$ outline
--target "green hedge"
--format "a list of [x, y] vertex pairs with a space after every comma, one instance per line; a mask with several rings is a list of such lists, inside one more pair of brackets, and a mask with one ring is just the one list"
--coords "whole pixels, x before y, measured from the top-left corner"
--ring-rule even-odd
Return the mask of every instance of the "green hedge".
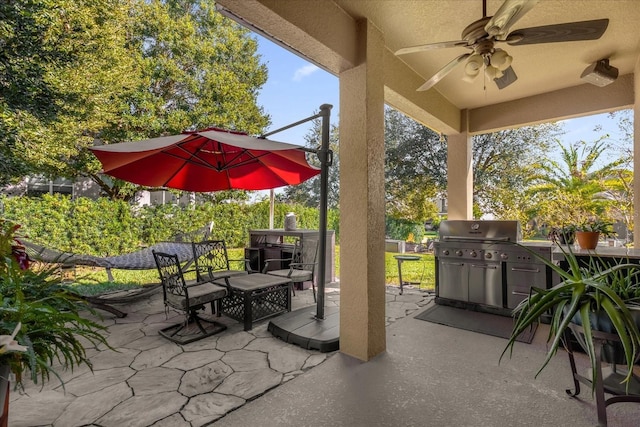
[[[195, 232], [213, 222], [212, 238], [224, 239], [230, 248], [246, 247], [248, 240], [248, 230], [269, 228], [269, 200], [252, 204], [240, 203], [205, 203], [186, 207], [174, 205], [132, 206], [125, 202], [101, 198], [94, 200], [82, 197], [73, 199], [64, 195], [45, 195], [41, 197], [2, 197], [3, 216], [22, 225], [21, 233], [30, 240], [48, 247], [71, 252], [103, 256], [123, 254], [157, 242], [174, 240], [177, 235], [190, 235], [195, 239], [199, 237]], [[296, 212], [298, 228], [318, 229], [318, 209], [295, 204], [291, 205], [275, 203], [274, 228], [282, 228], [287, 212]], [[328, 229], [336, 230], [336, 241], [339, 242], [339, 213], [335, 210], [328, 210]]]
[[386, 235], [388, 238], [396, 240], [407, 240], [410, 234], [413, 234], [413, 241], [418, 243], [422, 241], [425, 231], [424, 224], [410, 221], [404, 219], [400, 219], [387, 216], [385, 219]]

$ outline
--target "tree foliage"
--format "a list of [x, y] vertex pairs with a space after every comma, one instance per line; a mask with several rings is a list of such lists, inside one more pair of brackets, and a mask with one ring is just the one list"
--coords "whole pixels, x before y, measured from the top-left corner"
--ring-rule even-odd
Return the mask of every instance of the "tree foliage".
[[616, 195], [630, 185], [630, 175], [625, 169], [626, 158], [619, 158], [609, 162], [603, 162], [603, 158], [609, 147], [604, 136], [593, 142], [580, 141], [567, 145], [558, 142], [560, 153], [557, 159], [552, 157], [546, 158], [537, 164], [538, 172], [532, 179], [528, 193], [535, 204], [532, 214], [546, 225], [557, 227], [581, 224], [593, 218], [611, 221], [615, 220], [610, 209], [612, 200], [608, 195]]
[[[320, 174], [310, 179], [297, 185], [286, 187], [283, 193], [276, 195], [279, 201], [290, 203], [300, 203], [309, 207], [319, 207], [320, 201]], [[339, 127], [333, 123], [330, 128], [329, 139], [329, 144], [330, 148], [333, 152], [333, 160], [328, 169], [328, 178], [327, 207], [331, 209], [338, 207], [339, 201], [339, 172], [340, 166], [338, 149], [339, 139]], [[312, 120], [312, 126], [305, 138], [305, 144], [308, 148], [319, 149], [322, 142], [322, 122], [320, 119]], [[310, 164], [320, 168], [320, 162], [316, 154], [311, 154], [306, 156]]]
[[533, 166], [540, 158], [544, 157], [549, 148], [549, 144], [560, 133], [561, 129], [557, 124], [547, 123], [514, 129], [503, 130], [487, 134], [481, 134], [473, 137], [473, 165], [474, 187], [474, 202], [480, 215], [491, 215], [500, 219], [525, 219], [524, 211], [528, 208], [525, 192], [531, 176], [534, 172]]
[[94, 144], [132, 141], [194, 129], [215, 126], [260, 134], [269, 123], [269, 118], [257, 104], [258, 89], [266, 82], [266, 68], [256, 53], [257, 43], [246, 30], [217, 13], [213, 3], [194, 0], [32, 0], [24, 2], [3, 2], [0, 9], [3, 20], [0, 26], [0, 38], [5, 45], [0, 51], [0, 118], [0, 138], [7, 142], [0, 152], [5, 166], [0, 172], [0, 184], [28, 172], [73, 178], [84, 175], [97, 182], [106, 193], [115, 198], [131, 198], [137, 187], [99, 175], [100, 165], [86, 148]]
[[[436, 197], [447, 197], [447, 140], [439, 134], [392, 109], [388, 108], [385, 115], [386, 183], [388, 214], [418, 220], [430, 219], [435, 213], [430, 202]], [[548, 146], [548, 142], [561, 130], [556, 124], [543, 124], [533, 126], [473, 136], [474, 210], [478, 216], [489, 214], [494, 216], [524, 219], [524, 213], [527, 203], [522, 197], [526, 183], [532, 171], [530, 166], [541, 157]]]
[[447, 153], [446, 140], [432, 130], [420, 124], [396, 110], [386, 107], [385, 112], [385, 196], [388, 216], [420, 222], [437, 217], [437, 208], [433, 201], [437, 196], [444, 197], [447, 179], [446, 169]]

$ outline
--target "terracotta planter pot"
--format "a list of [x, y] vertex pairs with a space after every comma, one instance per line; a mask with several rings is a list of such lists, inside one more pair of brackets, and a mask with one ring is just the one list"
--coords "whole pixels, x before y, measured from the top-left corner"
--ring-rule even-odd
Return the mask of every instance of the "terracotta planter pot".
[[598, 243], [599, 237], [599, 232], [594, 232], [576, 231], [575, 237], [579, 245], [582, 249], [595, 249]]

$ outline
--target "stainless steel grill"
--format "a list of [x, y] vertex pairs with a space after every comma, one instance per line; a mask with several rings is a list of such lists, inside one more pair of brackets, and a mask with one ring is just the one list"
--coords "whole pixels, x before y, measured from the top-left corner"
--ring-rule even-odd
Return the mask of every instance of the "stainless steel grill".
[[[436, 302], [446, 304], [467, 305], [501, 311], [506, 314], [528, 295], [531, 286], [546, 288], [550, 277], [548, 270], [542, 262], [524, 248], [513, 243], [521, 243], [521, 229], [519, 221], [482, 221], [453, 220], [441, 222], [439, 232], [439, 241], [435, 243], [436, 269]], [[528, 247], [548, 260], [551, 256], [551, 244], [537, 244]]]

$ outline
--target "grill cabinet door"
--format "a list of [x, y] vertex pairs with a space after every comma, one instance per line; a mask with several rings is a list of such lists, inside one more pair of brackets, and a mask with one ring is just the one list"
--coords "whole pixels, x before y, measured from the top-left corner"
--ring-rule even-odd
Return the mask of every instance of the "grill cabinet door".
[[466, 263], [458, 261], [441, 260], [439, 263], [439, 276], [437, 286], [438, 286], [437, 293], [440, 298], [444, 298], [461, 301], [468, 301], [469, 297], [468, 290], [468, 281], [469, 267]]
[[469, 301], [475, 303], [498, 307], [503, 307], [502, 296], [502, 271], [500, 263], [484, 263], [480, 262], [471, 264], [469, 270]]

